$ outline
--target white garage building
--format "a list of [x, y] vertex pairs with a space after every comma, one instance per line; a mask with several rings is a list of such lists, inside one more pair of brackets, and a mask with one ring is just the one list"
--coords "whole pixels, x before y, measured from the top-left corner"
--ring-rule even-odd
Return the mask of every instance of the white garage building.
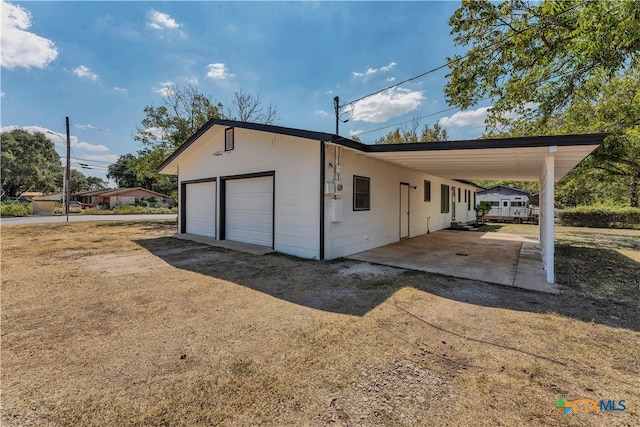
[[[553, 198], [553, 184], [602, 142], [604, 135], [506, 139], [387, 145], [368, 145], [330, 134], [276, 126], [217, 119], [213, 119], [191, 137], [159, 167], [160, 173], [177, 175], [179, 183], [179, 232], [266, 246], [283, 253], [320, 260], [337, 258], [449, 227], [452, 221], [465, 222], [475, 220], [476, 186], [462, 179], [502, 178], [540, 180], [548, 184], [546, 194]], [[542, 241], [543, 252], [550, 253], [548, 242]], [[552, 220], [548, 232], [553, 235]]]

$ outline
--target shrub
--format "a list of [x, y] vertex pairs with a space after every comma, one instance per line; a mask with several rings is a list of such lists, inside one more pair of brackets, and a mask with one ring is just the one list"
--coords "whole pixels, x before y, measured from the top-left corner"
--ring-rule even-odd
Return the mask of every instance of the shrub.
[[113, 213], [118, 214], [166, 214], [177, 213], [177, 209], [161, 208], [148, 208], [141, 206], [121, 205], [117, 206], [113, 209]]
[[8, 216], [21, 217], [26, 216], [32, 214], [32, 205], [30, 204], [17, 203], [11, 202], [6, 203], [2, 203], [0, 213], [1, 216]]
[[567, 226], [605, 228], [625, 228], [640, 229], [640, 208], [604, 206], [584, 206], [560, 211], [559, 215], [560, 223]]

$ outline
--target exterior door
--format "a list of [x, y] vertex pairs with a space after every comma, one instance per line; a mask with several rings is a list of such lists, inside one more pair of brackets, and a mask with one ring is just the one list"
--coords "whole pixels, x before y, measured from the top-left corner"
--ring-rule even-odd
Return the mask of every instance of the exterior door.
[[406, 183], [401, 183], [400, 186], [400, 238], [401, 240], [409, 238], [410, 216], [410, 185]]
[[456, 187], [452, 187], [452, 204], [451, 208], [452, 214], [452, 221], [456, 220]]
[[506, 199], [501, 199], [500, 204], [500, 212], [501, 210], [500, 216], [508, 217], [510, 214], [510, 207], [509, 209], [510, 200]]
[[273, 176], [264, 176], [254, 178], [230, 179], [226, 181], [225, 226], [225, 239], [269, 247], [273, 247]]
[[183, 212], [185, 216], [185, 231], [186, 233], [216, 238], [216, 181], [211, 182], [189, 183], [184, 186], [185, 196], [185, 208]]

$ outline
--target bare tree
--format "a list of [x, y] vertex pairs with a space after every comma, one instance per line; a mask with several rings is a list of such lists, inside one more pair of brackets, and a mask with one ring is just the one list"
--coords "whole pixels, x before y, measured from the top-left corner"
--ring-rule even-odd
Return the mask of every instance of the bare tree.
[[263, 106], [263, 99], [258, 95], [252, 95], [242, 90], [234, 92], [234, 96], [231, 102], [230, 112], [229, 116], [236, 120], [248, 122], [253, 122], [265, 124], [275, 124], [279, 119], [277, 107], [273, 106], [270, 102], [268, 106]]

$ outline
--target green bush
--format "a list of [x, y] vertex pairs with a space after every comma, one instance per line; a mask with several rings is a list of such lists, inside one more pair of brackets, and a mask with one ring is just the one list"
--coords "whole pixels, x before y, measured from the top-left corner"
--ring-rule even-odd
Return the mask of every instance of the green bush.
[[0, 213], [1, 216], [8, 216], [21, 217], [26, 216], [32, 214], [32, 204], [15, 203], [11, 202], [5, 203], [3, 202], [1, 206]]
[[640, 229], [640, 208], [604, 206], [584, 206], [560, 211], [559, 218], [561, 224], [567, 226], [602, 228], [623, 228]]
[[168, 209], [170, 208], [148, 208], [141, 206], [122, 205], [116, 206], [113, 210], [113, 214], [166, 214], [177, 213], [177, 208]]

